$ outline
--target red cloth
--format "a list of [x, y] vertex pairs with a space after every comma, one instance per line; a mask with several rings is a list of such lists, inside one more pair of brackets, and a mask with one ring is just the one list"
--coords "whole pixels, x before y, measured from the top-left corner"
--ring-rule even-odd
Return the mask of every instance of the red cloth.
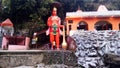
[[21, 37], [17, 36], [16, 39], [16, 45], [25, 45], [25, 37]]
[[13, 45], [25, 45], [25, 37], [19, 36], [5, 36], [8, 40], [8, 44]]

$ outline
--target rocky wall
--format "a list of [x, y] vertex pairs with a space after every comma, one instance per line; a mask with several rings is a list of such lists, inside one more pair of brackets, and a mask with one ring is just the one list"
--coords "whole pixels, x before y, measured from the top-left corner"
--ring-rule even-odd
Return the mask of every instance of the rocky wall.
[[32, 68], [66, 68], [64, 67], [69, 68], [70, 65], [72, 68], [77, 67], [77, 58], [73, 52], [69, 51], [59, 50], [61, 51], [57, 50], [59, 51], [55, 50], [27, 50], [23, 51], [25, 50], [19, 51], [13, 51], [5, 50], [1, 50], [0, 53], [0, 68], [12, 68], [22, 66], [32, 66]]
[[91, 66], [96, 67], [100, 68], [98, 67], [104, 66], [103, 59], [103, 55], [106, 54], [116, 54], [114, 55], [120, 54], [120, 31], [107, 30], [105, 31], [82, 31], [76, 30], [75, 32], [74, 30], [71, 36], [76, 41], [77, 47], [75, 54], [78, 58], [78, 64], [79, 64], [85, 67], [85, 68], [89, 68]]

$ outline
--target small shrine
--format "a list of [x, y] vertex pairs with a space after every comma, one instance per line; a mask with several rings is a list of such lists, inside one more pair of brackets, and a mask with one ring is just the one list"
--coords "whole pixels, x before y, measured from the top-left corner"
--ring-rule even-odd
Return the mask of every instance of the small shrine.
[[120, 28], [120, 10], [108, 10], [104, 5], [100, 5], [97, 10], [98, 11], [83, 11], [79, 9], [75, 12], [68, 12], [66, 13], [66, 17], [67, 35], [69, 35], [70, 30], [91, 30], [89, 31], [98, 30], [119, 30]]
[[8, 35], [13, 36], [14, 32], [14, 29], [13, 24], [10, 20], [9, 18], [7, 19], [1, 23], [2, 31], [3, 35]]

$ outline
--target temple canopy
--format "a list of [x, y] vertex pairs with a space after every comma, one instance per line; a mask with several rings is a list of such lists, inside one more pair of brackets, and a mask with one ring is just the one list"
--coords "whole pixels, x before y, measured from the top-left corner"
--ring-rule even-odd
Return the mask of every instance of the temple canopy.
[[67, 12], [66, 14], [66, 18], [79, 17], [116, 17], [120, 16], [120, 10], [108, 11], [108, 10], [104, 5], [100, 5], [97, 11], [92, 11], [78, 12], [79, 11], [73, 12]]
[[7, 26], [13, 27], [13, 23], [11, 22], [9, 18], [7, 19], [1, 23], [1, 25], [2, 27]]

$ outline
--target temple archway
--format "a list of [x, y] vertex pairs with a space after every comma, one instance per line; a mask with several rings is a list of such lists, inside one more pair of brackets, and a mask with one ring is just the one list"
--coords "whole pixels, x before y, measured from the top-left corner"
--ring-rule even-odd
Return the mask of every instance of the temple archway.
[[80, 21], [77, 26], [77, 30], [88, 30], [88, 24], [84, 21]]
[[99, 21], [95, 23], [95, 29], [98, 30], [112, 30], [112, 24], [107, 21]]

